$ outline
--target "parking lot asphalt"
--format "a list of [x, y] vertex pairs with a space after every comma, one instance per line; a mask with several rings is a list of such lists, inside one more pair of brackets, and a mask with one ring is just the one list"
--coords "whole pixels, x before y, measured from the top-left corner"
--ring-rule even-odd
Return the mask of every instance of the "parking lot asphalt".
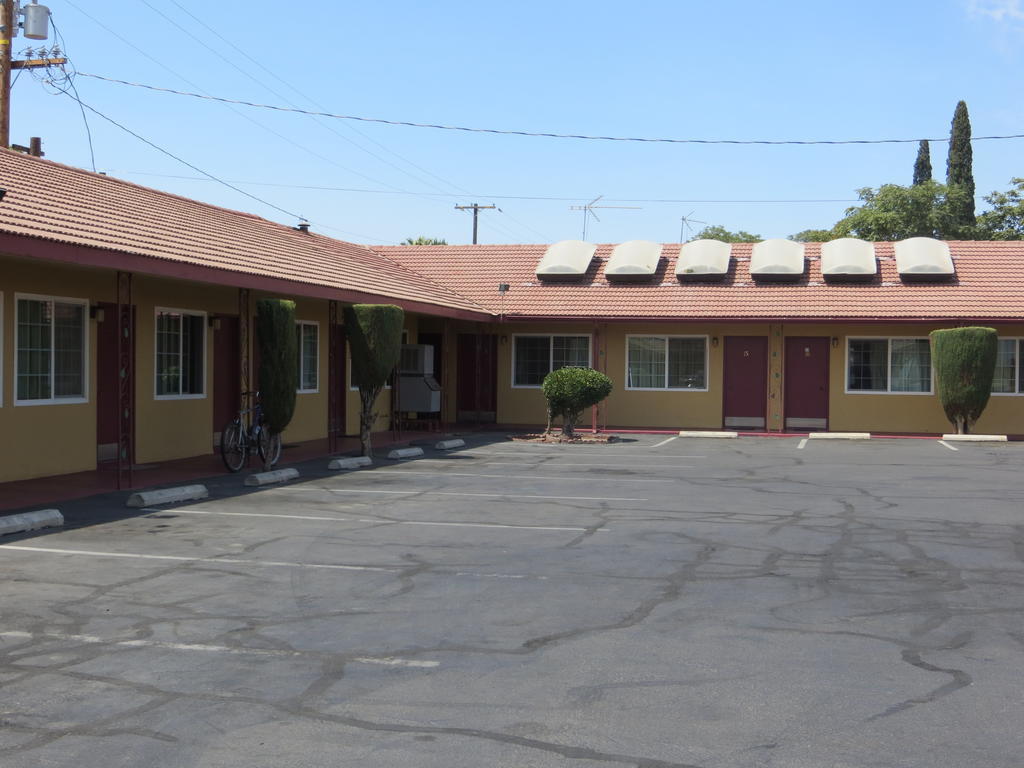
[[945, 445], [934, 440], [809, 441], [765, 438], [718, 440], [638, 436], [610, 445], [535, 445], [476, 436], [463, 449], [339, 474], [308, 464], [299, 483], [244, 492], [237, 475], [213, 482], [210, 500], [128, 513], [119, 494], [65, 505], [66, 530], [0, 539], [0, 762], [5, 768], [143, 766], [222, 768], [418, 767], [781, 766], [788, 768], [1020, 766], [1024, 752], [1024, 484], [1021, 480], [1022, 443]]

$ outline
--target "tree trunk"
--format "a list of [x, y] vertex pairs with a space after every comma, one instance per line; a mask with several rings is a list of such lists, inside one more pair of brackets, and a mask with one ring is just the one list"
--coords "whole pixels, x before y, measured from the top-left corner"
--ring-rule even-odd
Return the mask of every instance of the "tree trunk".
[[374, 405], [381, 390], [380, 386], [369, 390], [360, 388], [360, 434], [361, 456], [372, 456], [372, 428], [375, 420]]

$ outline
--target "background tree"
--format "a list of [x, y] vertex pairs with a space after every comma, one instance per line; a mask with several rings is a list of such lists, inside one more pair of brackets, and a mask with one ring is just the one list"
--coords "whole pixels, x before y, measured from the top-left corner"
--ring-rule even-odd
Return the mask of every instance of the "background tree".
[[581, 368], [567, 367], [553, 371], [546, 376], [542, 383], [542, 390], [548, 405], [548, 427], [546, 431], [550, 431], [552, 418], [562, 417], [562, 428], [562, 436], [573, 437], [575, 425], [583, 411], [607, 398], [612, 390], [612, 382], [607, 376], [591, 368]]
[[833, 229], [835, 237], [853, 236], [870, 241], [891, 241], [921, 236], [943, 239], [969, 239], [975, 236], [974, 228], [961, 223], [960, 214], [965, 204], [966, 189], [960, 185], [949, 187], [929, 180], [915, 186], [906, 187], [892, 184], [884, 185], [877, 190], [870, 188], [857, 190], [863, 205], [849, 208]]
[[343, 308], [346, 330], [351, 350], [353, 384], [358, 386], [360, 398], [360, 440], [362, 456], [372, 456], [372, 429], [377, 415], [374, 409], [375, 403], [398, 362], [401, 350], [401, 333], [404, 322], [404, 311], [395, 305], [380, 305], [359, 304]]
[[921, 140], [919, 144], [919, 148], [914, 167], [912, 184], [916, 186], [932, 180], [932, 167], [930, 157], [930, 148], [928, 140]]
[[995, 192], [985, 197], [985, 201], [991, 205], [992, 209], [983, 213], [979, 218], [979, 233], [987, 239], [1000, 240], [1024, 240], [1024, 178], [1014, 178], [1010, 181], [1014, 186], [1006, 192]]
[[268, 450], [269, 445], [280, 446], [281, 435], [290, 422], [294, 413], [298, 383], [298, 349], [296, 331], [295, 302], [282, 299], [262, 299], [256, 303], [256, 338], [260, 353], [259, 379], [260, 385], [260, 398], [267, 441], [264, 445], [264, 471], [268, 470], [279, 454], [279, 449]]
[[401, 245], [447, 245], [447, 241], [443, 239], [439, 239], [422, 236], [415, 238], [407, 238], [401, 242]]
[[837, 236], [832, 229], [808, 229], [790, 236], [788, 239], [798, 242], [827, 242], [837, 238]]
[[749, 233], [745, 231], [732, 232], [719, 225], [709, 225], [696, 234], [693, 239], [711, 239], [731, 243], [752, 243], [760, 241], [764, 239], [759, 235]]
[[957, 219], [961, 225], [975, 225], [975, 184], [973, 176], [973, 164], [971, 140], [971, 127], [966, 103], [962, 100], [957, 103], [952, 121], [947, 161], [947, 187], [962, 187], [967, 194], [958, 201]]
[[933, 331], [930, 335], [938, 392], [946, 416], [955, 427], [958, 434], [966, 434], [972, 428], [987, 404], [991, 393], [997, 355], [998, 341], [997, 333], [993, 328], [965, 327]]

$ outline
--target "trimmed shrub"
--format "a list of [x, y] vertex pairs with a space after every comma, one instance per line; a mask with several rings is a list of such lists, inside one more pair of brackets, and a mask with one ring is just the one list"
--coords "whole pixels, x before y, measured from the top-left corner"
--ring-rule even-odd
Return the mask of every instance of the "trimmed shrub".
[[573, 436], [575, 425], [584, 409], [597, 404], [609, 396], [612, 390], [612, 382], [607, 376], [591, 368], [579, 368], [567, 367], [553, 371], [546, 376], [542, 384], [542, 390], [548, 404], [548, 424], [547, 431], [550, 431], [552, 419], [560, 416], [563, 420], [562, 435]]
[[395, 305], [380, 305], [358, 304], [344, 308], [345, 327], [351, 350], [353, 384], [359, 388], [360, 398], [360, 436], [362, 455], [372, 456], [371, 434], [376, 415], [373, 409], [379, 395], [399, 360], [401, 349], [401, 334], [404, 323], [404, 311]]
[[262, 299], [256, 303], [256, 339], [260, 352], [259, 378], [261, 402], [264, 421], [271, 434], [281, 434], [289, 424], [294, 413], [298, 383], [298, 350], [296, 332], [295, 302], [282, 299]]
[[933, 363], [935, 367], [938, 393], [946, 416], [954, 426], [958, 434], [966, 434], [978, 419], [989, 401], [992, 388], [998, 345], [997, 333], [994, 329], [981, 327], [966, 327], [933, 331], [930, 335]]

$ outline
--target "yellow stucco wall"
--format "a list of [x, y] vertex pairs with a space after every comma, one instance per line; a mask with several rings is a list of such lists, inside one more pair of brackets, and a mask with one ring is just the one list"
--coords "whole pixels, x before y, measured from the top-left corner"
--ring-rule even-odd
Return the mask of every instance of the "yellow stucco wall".
[[[598, 368], [612, 379], [614, 390], [600, 410], [599, 424], [611, 426], [663, 429], [717, 429], [722, 427], [722, 371], [723, 338], [727, 335], [768, 336], [768, 326], [763, 324], [705, 324], [679, 325], [660, 323], [614, 324], [569, 324], [561, 325], [516, 323], [504, 325], [499, 328], [498, 377], [498, 421], [511, 424], [544, 424], [545, 406], [540, 388], [512, 387], [512, 353], [515, 335], [528, 334], [591, 335]], [[633, 335], [683, 335], [706, 336], [708, 340], [708, 391], [647, 391], [626, 389], [626, 338]], [[582, 417], [580, 426], [589, 427], [592, 418], [588, 412]]]
[[[846, 337], [926, 337], [931, 330], [950, 325], [732, 324], [598, 324], [565, 323], [560, 325], [515, 323], [492, 329], [499, 334], [498, 373], [498, 421], [507, 424], [542, 424], [545, 417], [543, 397], [539, 388], [519, 388], [511, 386], [513, 337], [518, 334], [551, 333], [560, 335], [591, 334], [599, 369], [611, 376], [615, 389], [601, 408], [599, 419], [601, 425], [662, 429], [695, 428], [716, 429], [722, 427], [723, 354], [725, 336], [765, 336], [769, 341], [768, 427], [778, 430], [784, 422], [785, 371], [784, 340], [788, 337], [819, 336], [836, 339], [836, 347], [830, 346], [829, 377], [829, 430], [904, 433], [941, 433], [951, 431], [936, 394], [884, 393], [846, 393]], [[643, 335], [702, 335], [708, 337], [708, 391], [637, 391], [625, 389], [626, 336]], [[1024, 434], [1024, 395], [994, 395], [974, 431], [1017, 435]], [[1024, 325], [997, 325], [1001, 337], [1024, 336]], [[581, 426], [590, 426], [589, 412], [581, 420]]]
[[6, 438], [0, 441], [0, 482], [11, 480], [90, 470], [96, 466], [96, 408], [94, 394], [96, 387], [95, 355], [96, 343], [96, 321], [87, 320], [87, 402], [15, 406], [15, 301], [17, 293], [59, 298], [112, 301], [116, 294], [114, 279], [109, 273], [55, 264], [41, 268], [36, 262], [0, 256], [0, 293], [3, 297], [0, 315], [0, 363], [0, 434]]
[[[871, 326], [831, 325], [818, 326], [813, 334], [808, 331], [792, 330], [793, 326], [787, 326], [787, 335], [821, 335], [837, 338], [838, 342], [830, 356], [830, 397], [829, 430], [834, 431], [863, 431], [909, 433], [943, 433], [954, 431], [945, 416], [937, 394], [886, 393], [882, 394], [846, 393], [846, 353], [848, 337], [926, 337], [933, 329], [953, 327], [948, 324], [932, 325], [894, 325]], [[993, 395], [974, 431], [979, 433], [1024, 434], [1024, 398], [1016, 395]], [[1024, 336], [1024, 325], [994, 325], [1001, 337]]]

